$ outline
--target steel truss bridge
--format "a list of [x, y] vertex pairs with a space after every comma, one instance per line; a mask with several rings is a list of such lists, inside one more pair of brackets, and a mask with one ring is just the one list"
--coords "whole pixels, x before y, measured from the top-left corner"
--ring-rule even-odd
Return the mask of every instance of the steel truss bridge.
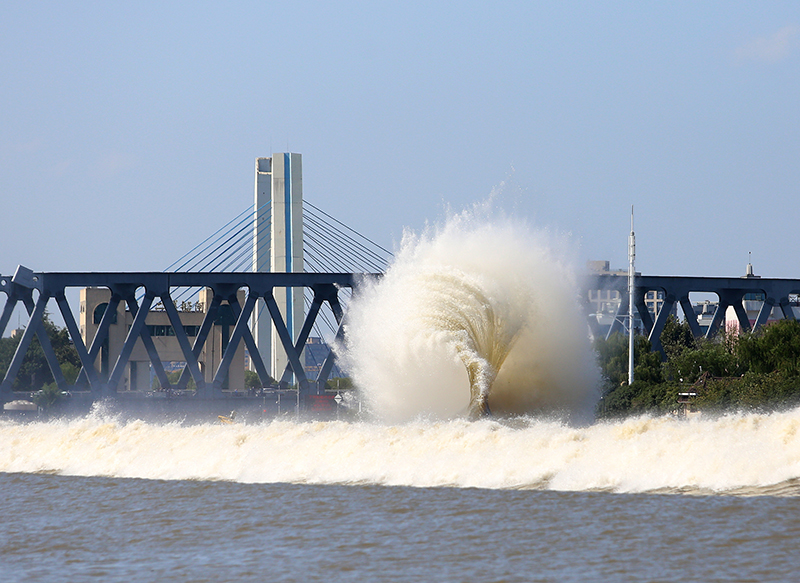
[[[4, 333], [15, 307], [22, 302], [30, 316], [22, 337], [0, 387], [0, 400], [8, 401], [13, 395], [13, 385], [34, 336], [38, 338], [51, 372], [60, 390], [88, 390], [95, 398], [104, 398], [116, 393], [137, 340], [141, 339], [162, 389], [186, 389], [190, 378], [195, 382], [197, 398], [205, 399], [224, 398], [222, 387], [238, 346], [243, 341], [263, 385], [268, 386], [272, 380], [257, 348], [249, 326], [250, 318], [258, 299], [263, 299], [288, 358], [287, 370], [295, 374], [301, 397], [318, 392], [330, 374], [335, 358], [331, 350], [316, 379], [308, 379], [299, 358], [323, 305], [328, 304], [338, 326], [335, 338], [342, 339], [344, 312], [339, 294], [349, 292], [371, 274], [339, 273], [196, 273], [35, 273], [20, 266], [13, 277], [0, 276], [0, 290], [6, 294], [6, 302], [0, 318], [0, 336]], [[152, 338], [144, 322], [156, 303], [166, 312], [186, 362], [177, 384], [170, 383]], [[112, 295], [89, 347], [84, 342], [67, 297], [67, 288], [103, 287], [110, 290]], [[62, 374], [59, 362], [43, 325], [47, 305], [51, 298], [55, 300], [82, 365], [76, 386], [70, 386]], [[205, 382], [198, 360], [222, 304], [229, 304], [236, 320], [212, 382]], [[191, 344], [181, 322], [180, 315], [172, 296], [173, 291], [182, 288], [210, 288], [214, 294], [195, 340]], [[120, 302], [125, 302], [134, 318], [114, 366], [106, 378], [94, 366], [101, 347], [106, 338]], [[296, 343], [292, 340], [273, 294], [273, 289], [302, 287], [311, 290], [312, 299]], [[238, 291], [244, 287], [247, 291], [244, 305], [239, 304]]]
[[[754, 331], [766, 324], [773, 308], [779, 307], [785, 319], [795, 319], [790, 296], [795, 297], [800, 293], [800, 280], [753, 277], [728, 278], [714, 277], [649, 276], [638, 275], [635, 279], [634, 307], [640, 317], [653, 349], [663, 352], [660, 337], [669, 316], [678, 302], [695, 338], [703, 337], [712, 338], [718, 333], [728, 308], [734, 309], [739, 325], [743, 331]], [[627, 292], [627, 275], [596, 274], [589, 277], [586, 284], [587, 290], [615, 290], [619, 292], [621, 299], [617, 314], [607, 335], [621, 331], [629, 309], [629, 300]], [[689, 298], [689, 293], [715, 293], [718, 299], [718, 304], [706, 334], [702, 331]], [[744, 296], [757, 293], [765, 299], [755, 322], [751, 324], [743, 305]], [[663, 292], [663, 304], [654, 322], [645, 302], [645, 295], [650, 291]]]
[[[266, 386], [272, 381], [248, 326], [258, 298], [264, 300], [288, 358], [287, 370], [295, 375], [301, 397], [318, 393], [330, 374], [335, 358], [332, 351], [315, 379], [307, 379], [300, 359], [301, 353], [323, 305], [329, 305], [337, 324], [336, 339], [342, 340], [345, 311], [339, 294], [350, 294], [365, 278], [380, 277], [379, 273], [136, 272], [122, 273], [35, 273], [20, 265], [13, 276], [0, 276], [0, 290], [6, 297], [0, 320], [0, 335], [4, 334], [15, 307], [21, 302], [30, 316], [16, 351], [0, 386], [0, 401], [13, 399], [13, 385], [34, 336], [38, 339], [59, 390], [87, 390], [97, 399], [115, 395], [137, 340], [141, 339], [162, 389], [186, 389], [190, 378], [196, 383], [196, 397], [203, 399], [224, 398], [223, 384], [238, 346], [244, 342], [261, 381]], [[718, 332], [728, 307], [733, 307], [742, 330], [758, 329], [766, 323], [773, 308], [778, 306], [786, 319], [795, 319], [790, 296], [800, 295], [800, 280], [747, 277], [743, 278], [636, 276], [635, 306], [654, 349], [661, 350], [660, 336], [668, 317], [676, 303], [680, 304], [695, 338], [703, 335], [688, 296], [693, 292], [715, 293], [720, 301], [705, 336], [712, 337]], [[145, 321], [148, 315], [159, 302], [168, 317], [186, 362], [178, 382], [171, 385]], [[67, 297], [68, 288], [103, 287], [111, 291], [111, 297], [91, 344], [86, 347]], [[70, 386], [62, 374], [59, 361], [43, 326], [49, 300], [55, 300], [82, 365], [76, 386]], [[226, 348], [211, 382], [205, 382], [198, 359], [223, 302], [229, 304], [236, 319]], [[214, 294], [193, 344], [184, 331], [173, 296], [176, 289], [209, 288]], [[120, 302], [124, 302], [134, 318], [120, 353], [106, 377], [94, 365]], [[274, 288], [296, 288], [310, 289], [311, 300], [299, 337], [293, 343], [273, 294]], [[608, 335], [620, 330], [628, 309], [627, 276], [599, 274], [587, 277], [583, 297], [587, 299], [589, 290], [616, 290], [622, 296], [617, 315]], [[746, 294], [761, 294], [765, 302], [752, 327], [742, 304]], [[645, 304], [645, 294], [649, 291], [662, 291], [664, 296], [661, 310], [654, 321]], [[237, 296], [240, 289], [246, 289], [245, 301], [241, 306]]]
[[[273, 382], [248, 325], [255, 310], [255, 319], [269, 317], [274, 326], [289, 363], [279, 381], [295, 376], [301, 398], [319, 392], [334, 369], [335, 357], [332, 351], [322, 364], [315, 378], [307, 378], [300, 356], [310, 335], [343, 338], [342, 322], [348, 301], [359, 282], [384, 271], [391, 253], [304, 199], [303, 213], [304, 247], [304, 273], [277, 273], [265, 271], [266, 264], [254, 265], [256, 240], [270, 232], [269, 201], [260, 208], [251, 205], [168, 267], [164, 272], [36, 273], [20, 265], [13, 276], [0, 276], [0, 290], [6, 298], [0, 318], [0, 338], [6, 330], [16, 305], [23, 304], [29, 316], [20, 343], [4, 376], [0, 370], [0, 402], [13, 398], [15, 382], [34, 337], [37, 338], [59, 390], [89, 391], [93, 400], [117, 394], [136, 344], [140, 339], [162, 390], [185, 390], [192, 379], [199, 399], [228, 398], [223, 388], [237, 349], [243, 342], [263, 387]], [[67, 383], [43, 324], [49, 301], [55, 300], [82, 366], [74, 387]], [[85, 345], [66, 292], [89, 287], [107, 288], [112, 294], [89, 347]], [[178, 382], [171, 383], [145, 320], [153, 311], [166, 312], [185, 362]], [[134, 319], [118, 356], [109, 371], [98, 370], [96, 364], [120, 303], [124, 303]], [[275, 288], [303, 288], [306, 317], [294, 344], [273, 294]], [[222, 312], [233, 313], [235, 324], [226, 327], [228, 340], [211, 381], [206, 381], [198, 360], [210, 338]], [[181, 322], [178, 306], [204, 289], [210, 289], [213, 295], [197, 335], [191, 343]], [[240, 305], [239, 290], [246, 289], [245, 301]], [[266, 212], [265, 220], [258, 222], [253, 217]]]

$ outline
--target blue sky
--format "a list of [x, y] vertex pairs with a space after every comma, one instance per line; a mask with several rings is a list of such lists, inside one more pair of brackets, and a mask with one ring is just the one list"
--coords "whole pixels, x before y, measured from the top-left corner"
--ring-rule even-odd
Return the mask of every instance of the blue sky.
[[800, 258], [795, 250], [800, 201], [800, 6], [797, 2], [618, 2], [610, 3], [472, 2], [338, 3], [304, 2], [172, 3], [32, 2], [5, 4], [0, 14], [0, 191], [4, 238], [0, 253], [0, 273], [9, 274], [20, 263], [38, 271], [160, 270], [252, 203], [254, 158], [288, 150], [303, 153], [305, 198], [387, 248], [398, 242], [405, 227], [417, 229], [442, 217], [445, 205], [458, 209], [483, 200], [502, 184], [501, 206], [535, 226], [572, 234], [582, 259], [609, 259], [614, 267], [625, 267], [630, 206], [636, 206], [637, 268], [645, 274], [742, 276], [749, 254], [761, 276], [800, 278]]

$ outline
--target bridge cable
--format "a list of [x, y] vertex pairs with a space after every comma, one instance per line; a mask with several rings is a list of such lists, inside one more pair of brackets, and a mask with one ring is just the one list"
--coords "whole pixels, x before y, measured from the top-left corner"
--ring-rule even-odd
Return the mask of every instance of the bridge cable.
[[391, 256], [393, 255], [392, 253], [346, 225], [320, 209], [314, 205], [304, 199], [304, 203], [313, 209], [322, 214], [351, 232], [360, 237], [372, 245], [380, 249], [384, 252]]
[[387, 263], [386, 258], [381, 256], [348, 235], [339, 229], [310, 212], [305, 218], [319, 228], [325, 227], [330, 232], [328, 236], [346, 245], [345, 249], [353, 251], [360, 250], [359, 255], [365, 254], [370, 256], [375, 260], [383, 264]]
[[[343, 240], [337, 236], [325, 237], [331, 233], [325, 233], [321, 230], [319, 225], [310, 220], [306, 224], [306, 232], [313, 242], [322, 246], [333, 255], [343, 257], [359, 266], [359, 270], [383, 271], [385, 269], [385, 261], [380, 258], [377, 259], [384, 265], [380, 266], [370, 258], [359, 252], [359, 249], [348, 249], [348, 244], [351, 240]], [[338, 251], [330, 245], [323, 243], [322, 240], [331, 241], [332, 244], [339, 243], [342, 250]], [[311, 233], [320, 237], [321, 240], [317, 240]], [[368, 265], [368, 269], [363, 268]]]

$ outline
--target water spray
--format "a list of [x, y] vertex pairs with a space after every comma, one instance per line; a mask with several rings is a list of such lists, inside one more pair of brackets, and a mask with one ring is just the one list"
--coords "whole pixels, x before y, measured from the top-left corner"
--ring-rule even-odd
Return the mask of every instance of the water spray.
[[580, 285], [570, 255], [571, 243], [548, 233], [534, 231], [523, 223], [479, 208], [450, 217], [445, 223], [420, 234], [408, 234], [383, 278], [361, 289], [348, 310], [347, 345], [340, 353], [373, 412], [391, 421], [412, 419], [420, 415], [442, 418], [465, 417], [476, 419], [489, 415], [526, 414], [542, 411], [569, 411], [593, 407], [596, 370], [588, 337], [588, 328], [578, 303]]

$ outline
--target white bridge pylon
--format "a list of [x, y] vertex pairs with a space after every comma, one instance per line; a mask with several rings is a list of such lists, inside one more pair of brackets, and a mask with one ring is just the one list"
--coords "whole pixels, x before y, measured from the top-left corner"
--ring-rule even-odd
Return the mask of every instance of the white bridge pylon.
[[[257, 158], [255, 162], [255, 194], [253, 224], [253, 256], [252, 271], [262, 273], [295, 273], [304, 271], [304, 257], [302, 155], [297, 153], [278, 153], [269, 158]], [[256, 344], [263, 360], [269, 368], [271, 376], [276, 379], [291, 382], [292, 378], [284, 378], [284, 371], [288, 371], [288, 356], [282, 346], [278, 333], [271, 318], [262, 316], [266, 308], [264, 300], [260, 299], [252, 318], [252, 329]], [[304, 316], [304, 290], [300, 288], [274, 289], [275, 300], [286, 324], [287, 331], [293, 342], [297, 341]]]

